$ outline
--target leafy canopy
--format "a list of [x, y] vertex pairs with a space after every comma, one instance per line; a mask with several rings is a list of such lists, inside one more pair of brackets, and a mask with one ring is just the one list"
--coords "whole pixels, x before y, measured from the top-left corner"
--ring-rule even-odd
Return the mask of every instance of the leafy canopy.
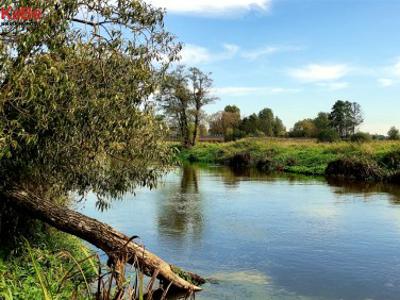
[[39, 1], [21, 0], [17, 2], [6, 1], [3, 5], [28, 6], [43, 9], [42, 20], [28, 24], [13, 24], [0, 27], [0, 150], [0, 176], [4, 189], [13, 184], [22, 184], [35, 189], [39, 193], [76, 191], [83, 195], [90, 190], [96, 192], [99, 198], [116, 197], [138, 186], [154, 186], [157, 178], [167, 168], [170, 161], [170, 149], [161, 141], [165, 132], [163, 125], [156, 120], [150, 100], [169, 62], [174, 60], [181, 46], [174, 42], [174, 37], [164, 29], [164, 11], [150, 6], [141, 1], [123, 0], [114, 1], [102, 0], [91, 1], [55, 0]]

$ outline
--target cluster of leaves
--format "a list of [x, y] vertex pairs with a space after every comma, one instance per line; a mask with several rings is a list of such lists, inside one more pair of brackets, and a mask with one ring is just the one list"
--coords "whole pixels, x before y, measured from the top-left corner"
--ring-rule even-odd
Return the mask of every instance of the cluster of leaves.
[[150, 6], [141, 1], [120, 0], [116, 1], [99, 0], [93, 1], [52, 0], [46, 1], [22, 0], [12, 5], [40, 8], [44, 11], [42, 19], [29, 25], [13, 25], [0, 27], [0, 62], [2, 66], [0, 77], [0, 140], [2, 151], [0, 157], [0, 176], [4, 188], [11, 184], [27, 185], [40, 193], [65, 193], [73, 190], [83, 194], [90, 190], [98, 194], [99, 198], [116, 197], [139, 185], [154, 186], [157, 178], [167, 167], [170, 161], [170, 149], [161, 142], [165, 134], [165, 128], [155, 117], [150, 98], [156, 89], [169, 62], [177, 56], [180, 46], [174, 43], [174, 37], [164, 30], [164, 11]]

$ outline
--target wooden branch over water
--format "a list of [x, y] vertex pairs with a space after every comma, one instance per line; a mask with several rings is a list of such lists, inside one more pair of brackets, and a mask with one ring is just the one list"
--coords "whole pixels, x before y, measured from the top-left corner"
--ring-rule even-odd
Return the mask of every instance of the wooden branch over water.
[[[114, 260], [120, 260], [125, 261], [130, 264], [138, 263], [141, 269], [146, 275], [151, 277], [157, 273], [157, 278], [165, 283], [169, 283], [178, 288], [190, 292], [201, 291], [200, 287], [192, 283], [202, 284], [206, 281], [201, 277], [195, 274], [181, 270], [171, 265], [133, 241], [127, 236], [119, 232], [110, 226], [95, 219], [91, 218], [62, 206], [58, 206], [49, 200], [40, 198], [25, 190], [15, 189], [2, 196], [10, 205], [18, 210], [21, 210], [33, 217], [51, 225], [59, 230], [73, 235], [87, 241], [102, 250]], [[179, 275], [175, 273], [179, 270]]]

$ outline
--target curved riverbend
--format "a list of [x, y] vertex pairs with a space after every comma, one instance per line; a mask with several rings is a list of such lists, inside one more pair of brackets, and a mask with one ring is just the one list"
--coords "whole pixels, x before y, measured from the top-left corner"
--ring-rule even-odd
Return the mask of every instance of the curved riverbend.
[[397, 299], [400, 292], [400, 204], [400, 187], [383, 184], [346, 184], [342, 182], [328, 182], [322, 178], [276, 175], [264, 175], [252, 170], [237, 173], [225, 167], [202, 167], [188, 166], [172, 172], [164, 178], [163, 183], [158, 189], [151, 191], [145, 189], [138, 191], [136, 197], [128, 195], [106, 212], [97, 212], [92, 198], [82, 209], [86, 214], [106, 222], [129, 235], [138, 234], [147, 248], [169, 261], [199, 273], [211, 279], [196, 299]]

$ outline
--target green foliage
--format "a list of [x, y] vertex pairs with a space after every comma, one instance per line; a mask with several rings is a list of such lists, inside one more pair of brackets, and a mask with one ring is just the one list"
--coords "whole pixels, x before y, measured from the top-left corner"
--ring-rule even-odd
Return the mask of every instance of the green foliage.
[[[162, 72], [175, 57], [180, 47], [173, 42], [173, 36], [164, 30], [164, 10], [153, 8], [141, 1], [119, 1], [119, 5], [113, 5], [110, 1], [100, 0], [95, 5], [93, 1], [52, 0], [46, 1], [21, 0], [16, 3], [25, 6], [39, 7], [44, 10], [43, 19], [23, 28], [14, 25], [0, 27], [0, 59], [2, 66], [0, 81], [0, 140], [2, 151], [0, 158], [0, 176], [3, 187], [20, 184], [32, 189], [41, 196], [50, 194], [62, 195], [73, 190], [83, 195], [89, 191], [96, 192], [101, 206], [107, 197], [116, 197], [139, 186], [154, 186], [158, 177], [165, 171], [170, 162], [170, 150], [162, 141], [167, 130], [156, 117], [148, 99], [159, 85]], [[88, 19], [83, 19], [82, 11], [87, 11]]]
[[317, 117], [313, 120], [313, 122], [317, 130], [318, 135], [321, 131], [327, 130], [332, 128], [331, 125], [331, 123], [329, 119], [329, 114], [324, 112], [320, 112]]
[[359, 104], [355, 102], [351, 103], [352, 102], [339, 100], [333, 105], [329, 118], [332, 127], [336, 129], [339, 134], [342, 138], [346, 138], [355, 133], [356, 127], [360, 125], [363, 121], [362, 113], [361, 112], [361, 108]]
[[380, 160], [380, 164], [385, 168], [393, 171], [397, 171], [400, 170], [400, 150], [396, 151], [390, 152], [384, 155]]
[[353, 134], [350, 139], [353, 142], [362, 143], [371, 141], [372, 139], [371, 135], [368, 133], [362, 132], [358, 132], [354, 134]]
[[321, 142], [329, 142], [331, 143], [336, 142], [340, 140], [340, 137], [336, 130], [332, 129], [324, 129], [323, 131], [322, 129], [318, 135], [318, 141]]
[[349, 157], [341, 158], [331, 162], [328, 165], [325, 172], [325, 175], [335, 177], [340, 177], [359, 180], [366, 181], [375, 181], [384, 179], [388, 174], [379, 166], [377, 162], [370, 159], [366, 157], [357, 157], [351, 156]]
[[233, 106], [229, 105], [224, 108], [224, 111], [216, 113], [212, 115], [209, 121], [210, 128], [209, 130], [210, 134], [218, 136], [224, 136], [225, 141], [231, 141], [243, 137], [244, 133], [240, 131], [239, 127], [241, 122], [240, 111], [238, 107], [233, 105]]
[[311, 138], [316, 136], [317, 134], [317, 129], [312, 119], [306, 119], [296, 122], [292, 130], [290, 131], [289, 136], [294, 137], [304, 137]]
[[176, 134], [181, 140], [183, 146], [188, 148], [195, 144], [198, 133], [199, 127], [204, 115], [202, 111], [204, 106], [211, 103], [218, 98], [211, 95], [211, 90], [213, 82], [210, 73], [204, 73], [197, 68], [187, 68], [181, 65], [172, 71], [166, 76], [164, 81], [156, 95], [156, 98], [164, 112], [168, 117], [170, 128], [174, 130]]
[[392, 126], [388, 132], [388, 139], [391, 140], [400, 140], [400, 134], [399, 130], [395, 127], [393, 125], [393, 128]]
[[281, 119], [274, 117], [273, 111], [269, 108], [264, 108], [258, 114], [253, 114], [249, 116], [242, 119], [240, 123], [239, 130], [242, 136], [250, 136], [254, 137], [267, 136], [284, 136], [286, 133], [286, 129]]
[[0, 254], [0, 299], [73, 299], [75, 295], [79, 295], [79, 299], [91, 299], [92, 295], [88, 295], [87, 287], [85, 280], [89, 282], [96, 279], [96, 270], [92, 264], [91, 259], [87, 259], [92, 254], [84, 248], [79, 240], [68, 235], [54, 231], [50, 234], [40, 234], [32, 245], [25, 243], [18, 250], [17, 254]]
[[[364, 158], [377, 164], [388, 154], [396, 151], [400, 151], [400, 143], [396, 142], [380, 141], [354, 144], [346, 142], [324, 143], [301, 139], [276, 139], [254, 138], [246, 138], [239, 141], [219, 144], [212, 144], [202, 143], [188, 150], [183, 150], [179, 155], [182, 161], [188, 160], [205, 163], [219, 163], [223, 164], [230, 161], [238, 154], [243, 155], [247, 153], [249, 157], [248, 161], [255, 167], [259, 166], [261, 169], [271, 171], [271, 169], [281, 171], [311, 175], [325, 175], [325, 170], [330, 162], [346, 157], [355, 157]], [[384, 166], [383, 170], [388, 170]]]

